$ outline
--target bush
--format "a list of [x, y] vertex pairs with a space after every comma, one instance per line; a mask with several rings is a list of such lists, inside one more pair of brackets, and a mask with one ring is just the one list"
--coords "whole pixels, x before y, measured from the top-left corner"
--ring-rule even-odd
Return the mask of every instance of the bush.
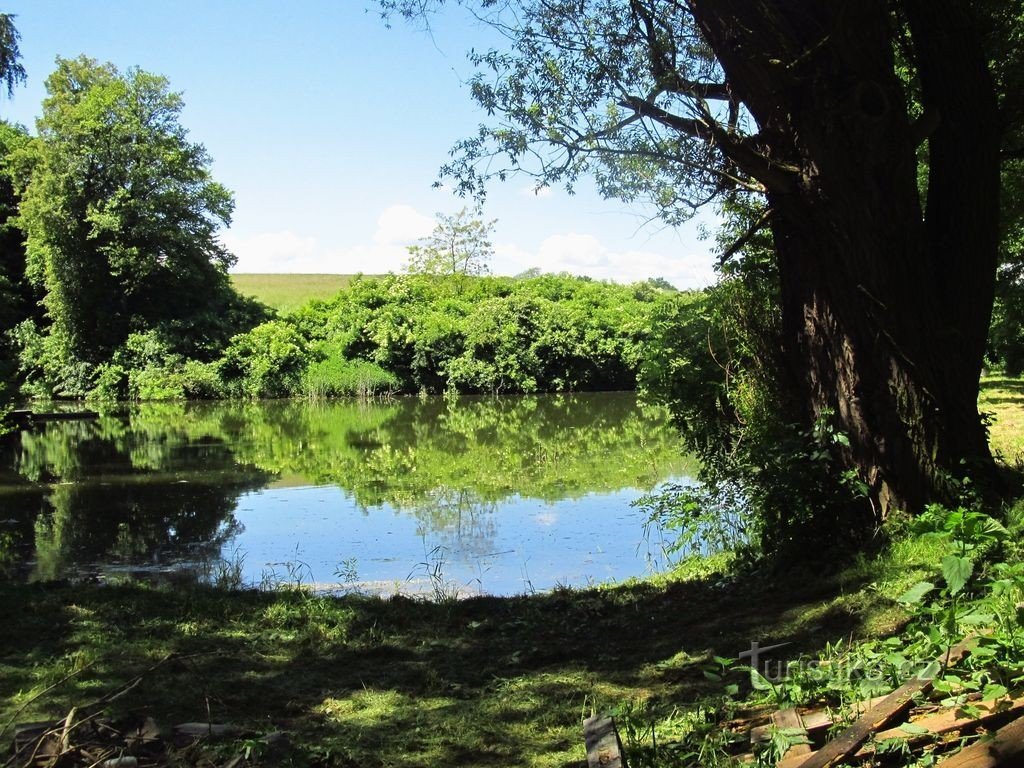
[[[834, 550], [839, 545], [854, 545], [871, 530], [858, 500], [865, 488], [858, 478], [839, 473], [836, 457], [848, 440], [835, 429], [833, 414], [823, 413], [810, 425], [802, 404], [794, 400], [783, 355], [778, 278], [770, 256], [770, 242], [756, 242], [746, 248], [742, 260], [728, 264], [719, 283], [706, 291], [699, 303], [681, 293], [659, 307], [653, 318], [651, 339], [640, 372], [641, 392], [668, 406], [688, 448], [701, 460], [699, 504], [708, 509], [723, 509], [740, 516], [744, 535], [749, 538], [751, 556], [784, 559], [787, 555]], [[681, 530], [692, 530], [705, 521], [693, 513], [694, 492], [688, 491], [661, 503]]]
[[225, 388], [216, 363], [205, 363], [194, 360], [185, 361], [181, 371], [182, 386], [185, 397], [189, 399], [217, 399], [225, 396]]
[[87, 399], [102, 401], [124, 400], [128, 390], [129, 377], [123, 366], [113, 363], [109, 363], [99, 366], [96, 370], [94, 387], [87, 394]]
[[252, 398], [264, 398], [285, 397], [300, 391], [300, 384], [307, 362], [307, 344], [305, 339], [293, 325], [281, 320], [273, 320], [257, 326], [247, 333], [233, 337], [220, 363], [220, 373], [228, 391]]
[[347, 360], [337, 355], [333, 355], [310, 365], [303, 374], [301, 387], [303, 394], [311, 398], [324, 398], [349, 396], [360, 397], [371, 397], [395, 392], [399, 386], [399, 379], [373, 362], [362, 360]]
[[178, 371], [158, 366], [148, 366], [141, 369], [132, 371], [129, 375], [128, 393], [131, 399], [146, 401], [175, 400], [185, 399], [184, 382], [182, 374]]

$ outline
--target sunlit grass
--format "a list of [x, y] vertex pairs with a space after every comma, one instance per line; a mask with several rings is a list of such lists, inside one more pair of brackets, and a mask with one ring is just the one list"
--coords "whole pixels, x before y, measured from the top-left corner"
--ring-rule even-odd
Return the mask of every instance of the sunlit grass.
[[347, 274], [264, 274], [242, 273], [231, 275], [232, 284], [239, 293], [253, 298], [281, 312], [288, 312], [296, 309], [312, 299], [329, 299], [351, 282], [354, 276]]
[[[281, 729], [291, 732], [295, 762], [369, 766], [565, 766], [584, 762], [581, 722], [588, 715], [627, 705], [671, 712], [681, 700], [708, 688], [700, 665], [713, 654], [734, 655], [753, 639], [791, 635], [806, 639], [856, 631], [860, 618], [849, 611], [833, 611], [829, 585], [799, 581], [779, 589], [755, 578], [726, 589], [691, 573], [687, 582], [666, 577], [623, 585], [508, 598], [488, 597], [441, 603], [404, 598], [322, 597], [294, 589], [270, 593], [122, 586], [0, 585], [0, 600], [11, 617], [4, 629], [9, 639], [0, 650], [0, 721], [72, 670], [79, 673], [26, 707], [18, 722], [63, 717], [71, 707], [95, 701], [171, 653], [177, 655], [113, 705], [113, 715], [145, 712], [163, 725], [207, 719], [243, 725], [257, 734]], [[818, 618], [812, 630], [800, 617], [810, 612]]]
[[1001, 376], [985, 376], [981, 382], [981, 391], [979, 399], [979, 409], [990, 416], [989, 434], [991, 447], [1009, 466], [1014, 466], [1019, 462], [1024, 461], [1024, 379]]

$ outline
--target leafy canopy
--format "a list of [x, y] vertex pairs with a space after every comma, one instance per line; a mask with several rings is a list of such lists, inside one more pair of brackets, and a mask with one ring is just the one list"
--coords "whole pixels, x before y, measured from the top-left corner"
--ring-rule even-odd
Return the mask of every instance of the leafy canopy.
[[[488, 179], [504, 179], [511, 171], [531, 174], [540, 186], [561, 183], [571, 190], [581, 176], [592, 175], [604, 196], [652, 203], [661, 217], [671, 223], [681, 222], [724, 190], [738, 187], [761, 190], [760, 183], [747, 171], [741, 171], [723, 152], [751, 155], [751, 166], [765, 171], [747, 137], [748, 119], [725, 84], [721, 71], [685, 3], [608, 0], [557, 0], [509, 2], [458, 0], [508, 39], [506, 49], [473, 50], [469, 57], [478, 70], [470, 82], [473, 99], [496, 121], [480, 126], [475, 136], [459, 141], [441, 174], [455, 178], [459, 191], [483, 197]], [[444, 0], [380, 0], [384, 17], [421, 18]]]
[[14, 87], [25, 82], [28, 77], [21, 63], [21, 55], [19, 46], [20, 34], [14, 24], [15, 14], [0, 13], [0, 83], [5, 85], [9, 96], [13, 95]]
[[[37, 139], [21, 156], [22, 191], [21, 224], [27, 237], [27, 278], [42, 290], [50, 327], [44, 329], [47, 376], [61, 390], [77, 394], [88, 388], [91, 367], [107, 361], [132, 333], [158, 330], [174, 353], [202, 354], [226, 342], [225, 320], [234, 298], [226, 273], [234, 259], [217, 240], [218, 227], [229, 224], [234, 202], [229, 191], [210, 177], [210, 157], [202, 145], [191, 142], [179, 120], [184, 103], [165, 78], [133, 68], [122, 74], [113, 66], [84, 57], [58, 60], [57, 69], [49, 78]], [[71, 380], [63, 373], [73, 367], [79, 372]]]

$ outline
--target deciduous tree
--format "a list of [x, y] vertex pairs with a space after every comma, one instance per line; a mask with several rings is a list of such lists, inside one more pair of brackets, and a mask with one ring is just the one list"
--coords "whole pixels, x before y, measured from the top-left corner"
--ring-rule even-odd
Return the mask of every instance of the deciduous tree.
[[156, 330], [174, 353], [203, 356], [223, 347], [232, 330], [231, 316], [236, 303], [226, 272], [234, 259], [218, 241], [218, 227], [229, 224], [234, 202], [229, 191], [210, 177], [210, 156], [202, 145], [191, 142], [179, 120], [183, 102], [164, 78], [134, 68], [122, 74], [113, 66], [82, 57], [72, 60], [58, 59], [57, 69], [49, 78], [37, 140], [22, 161], [29, 168], [21, 206], [21, 222], [27, 236], [29, 278], [43, 290], [47, 316], [45, 374], [60, 392], [83, 394], [97, 365], [107, 362], [132, 333]]
[[[983, 36], [981, 3], [952, 0], [519, 0], [464, 0], [466, 5], [506, 36], [506, 47], [471, 53], [479, 71], [472, 83], [473, 97], [496, 120], [456, 146], [455, 160], [445, 168], [466, 192], [480, 192], [487, 179], [519, 170], [571, 186], [587, 173], [609, 197], [651, 200], [669, 223], [683, 220], [703, 204], [738, 191], [759, 196], [766, 207], [752, 228], [771, 228], [781, 303], [782, 370], [798, 407], [791, 417], [808, 429], [826, 419], [846, 437], [833, 447], [836, 462], [866, 490], [865, 521], [881, 519], [891, 508], [917, 508], [931, 500], [949, 500], [956, 492], [955, 480], [968, 472], [988, 480], [993, 465], [977, 409], [978, 382], [991, 310], [997, 259], [1001, 114]], [[383, 0], [384, 11], [418, 15], [441, 3], [427, 0]], [[921, 157], [926, 160], [926, 184], [918, 185]]]
[[408, 248], [409, 258], [406, 269], [413, 274], [460, 277], [485, 275], [489, 272], [489, 263], [494, 251], [490, 239], [496, 221], [485, 221], [479, 217], [479, 211], [472, 211], [464, 207], [453, 215], [438, 214], [436, 226], [429, 236], [421, 239], [419, 243]]

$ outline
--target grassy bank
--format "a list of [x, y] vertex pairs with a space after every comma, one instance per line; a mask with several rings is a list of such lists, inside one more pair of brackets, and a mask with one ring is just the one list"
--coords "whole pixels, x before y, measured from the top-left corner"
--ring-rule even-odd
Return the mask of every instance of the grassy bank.
[[231, 275], [231, 282], [235, 289], [243, 295], [251, 297], [281, 312], [291, 311], [314, 299], [328, 300], [350, 283], [354, 275], [346, 274], [275, 274], [239, 273]]
[[[79, 668], [82, 672], [32, 703], [15, 718], [20, 722], [59, 716], [111, 692], [170, 653], [177, 655], [110, 708], [114, 714], [146, 714], [165, 725], [194, 720], [240, 724], [256, 735], [283, 729], [291, 734], [290, 760], [296, 763], [371, 766], [566, 766], [584, 761], [579, 721], [593, 711], [623, 707], [661, 712], [713, 688], [702, 672], [714, 654], [733, 656], [756, 639], [791, 637], [813, 646], [819, 638], [890, 629], [884, 611], [866, 610], [873, 598], [834, 599], [835, 584], [817, 584], [809, 578], [778, 589], [758, 582], [722, 590], [712, 581], [677, 581], [505, 599], [480, 598], [442, 604], [406, 599], [324, 598], [298, 591], [228, 594], [207, 590], [166, 590], [141, 587], [79, 588], [57, 585], [2, 588], [0, 598], [8, 616], [1, 671], [4, 682], [3, 723], [35, 694]], [[864, 626], [869, 615], [883, 623]]]
[[[655, 722], [662, 741], [705, 726], [710, 709], [686, 709], [695, 700], [720, 701], [725, 685], [707, 675], [718, 657], [733, 659], [752, 643], [791, 642], [786, 654], [814, 653], [837, 639], [882, 637], [902, 629], [910, 614], [896, 599], [922, 578], [939, 582], [938, 564], [950, 551], [945, 541], [907, 537], [878, 557], [851, 562], [842, 573], [828, 580], [796, 563], [785, 577], [724, 582], [713, 561], [700, 569], [640, 583], [512, 598], [484, 598], [436, 603], [405, 598], [321, 597], [292, 587], [269, 592], [224, 593], [209, 589], [133, 586], [1, 585], [0, 725], [57, 717], [108, 694], [172, 655], [106, 709], [116, 716], [147, 715], [166, 726], [190, 720], [242, 725], [245, 734], [203, 746], [202, 759], [220, 763], [252, 746], [254, 737], [284, 729], [291, 743], [273, 759], [282, 764], [360, 766], [578, 766], [586, 763], [579, 722], [594, 711], [617, 711], [639, 766]], [[1024, 383], [992, 378], [983, 385], [983, 407], [994, 412], [993, 445], [1009, 457], [1023, 443]]]

